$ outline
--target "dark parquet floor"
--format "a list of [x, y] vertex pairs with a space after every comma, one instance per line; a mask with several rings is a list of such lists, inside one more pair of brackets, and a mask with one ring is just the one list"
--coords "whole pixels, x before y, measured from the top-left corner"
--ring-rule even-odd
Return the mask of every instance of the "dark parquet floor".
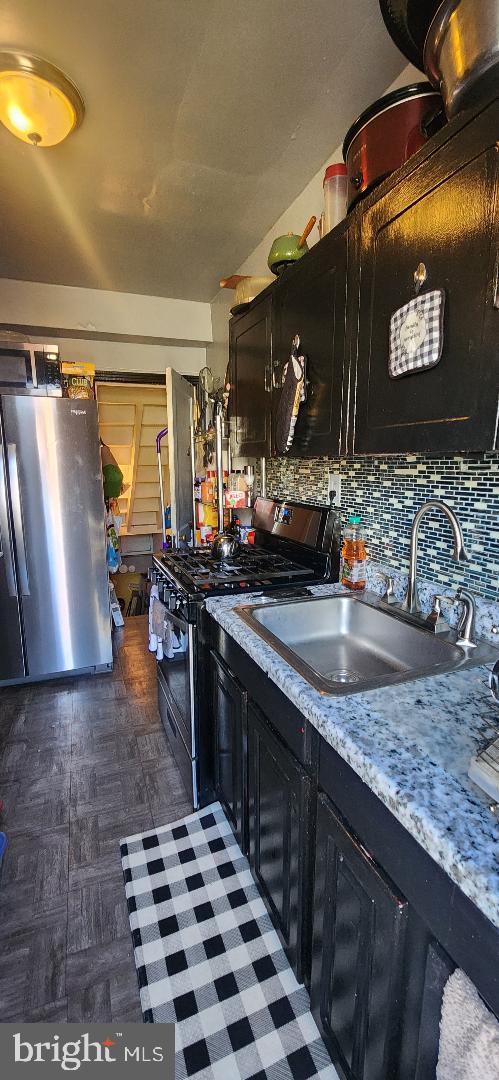
[[5, 805], [0, 825], [10, 839], [0, 886], [0, 1021], [141, 1021], [141, 1012], [128, 921], [118, 841], [123, 836], [165, 824], [192, 811], [163, 730], [156, 703], [155, 660], [147, 650], [147, 617], [127, 618], [124, 629], [115, 634], [115, 666], [112, 675], [87, 676], [0, 691], [0, 797]]

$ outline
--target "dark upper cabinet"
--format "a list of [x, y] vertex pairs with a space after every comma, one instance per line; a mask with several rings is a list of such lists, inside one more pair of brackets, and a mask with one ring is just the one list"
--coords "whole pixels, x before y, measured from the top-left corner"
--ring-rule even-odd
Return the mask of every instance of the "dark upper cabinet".
[[232, 674], [221, 662], [215, 653], [211, 650], [212, 718], [214, 737], [214, 781], [215, 793], [222, 805], [243, 851], [247, 851], [246, 806], [246, 726], [247, 694]]
[[284, 274], [275, 287], [273, 309], [272, 388], [272, 413], [275, 418], [278, 407], [284, 367], [289, 358], [293, 338], [299, 334], [303, 354], [307, 357], [307, 400], [300, 406], [290, 456], [307, 456], [340, 452], [345, 346], [347, 233], [344, 227], [330, 234], [311, 250], [301, 262]]
[[266, 292], [262, 298], [255, 300], [246, 313], [230, 320], [229, 327], [231, 437], [233, 451], [236, 455], [260, 457], [270, 454], [271, 424], [271, 404], [270, 389], [271, 367], [271, 294]]
[[[497, 255], [499, 183], [497, 133], [499, 122], [498, 101], [463, 127], [369, 208], [361, 218], [359, 337], [356, 380], [355, 424], [351, 425], [349, 450], [366, 454], [413, 451], [473, 451], [493, 449], [496, 436], [499, 381], [499, 320], [497, 278]], [[422, 262], [428, 275], [422, 290], [443, 289], [445, 294], [443, 353], [437, 366], [392, 380], [388, 373], [390, 316], [415, 296], [414, 273]]]
[[[291, 456], [425, 452], [487, 451], [498, 447], [499, 341], [499, 280], [497, 242], [499, 227], [499, 175], [498, 158], [499, 100], [473, 114], [464, 114], [450, 123], [409, 162], [356, 207], [345, 223], [328, 235], [230, 325], [233, 448], [236, 454], [252, 456], [270, 455], [284, 367], [295, 334], [300, 334], [302, 350], [308, 358], [308, 399], [299, 409]], [[388, 371], [390, 317], [415, 296], [414, 273], [421, 263], [427, 269], [423, 290], [442, 289], [445, 296], [442, 358], [435, 367], [391, 380]]]
[[320, 794], [318, 801], [316, 863], [313, 921], [311, 1008], [333, 1059], [348, 1080], [395, 1080], [399, 1075], [397, 1063], [403, 1016], [403, 974], [408, 904], [345, 826], [326, 796]]
[[299, 979], [304, 976], [304, 933], [308, 894], [308, 866], [307, 853], [310, 847], [307, 836], [310, 818], [310, 780], [291, 753], [274, 734], [265, 718], [250, 701], [248, 708], [248, 785], [249, 807], [249, 852], [251, 868], [259, 884], [274, 922], [279, 932], [289, 959]]

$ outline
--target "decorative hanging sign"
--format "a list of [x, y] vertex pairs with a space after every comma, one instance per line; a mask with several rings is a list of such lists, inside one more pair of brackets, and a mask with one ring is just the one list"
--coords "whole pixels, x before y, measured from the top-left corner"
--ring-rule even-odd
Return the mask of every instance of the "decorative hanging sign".
[[443, 321], [445, 294], [443, 289], [436, 289], [417, 296], [393, 314], [390, 321], [390, 337], [389, 374], [391, 378], [396, 378], [434, 367], [441, 358], [443, 346]]

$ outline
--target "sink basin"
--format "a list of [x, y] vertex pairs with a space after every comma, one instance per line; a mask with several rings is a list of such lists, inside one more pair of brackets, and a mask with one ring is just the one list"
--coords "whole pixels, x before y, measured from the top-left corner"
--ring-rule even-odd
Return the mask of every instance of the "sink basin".
[[453, 670], [458, 667], [487, 663], [497, 652], [487, 645], [465, 652], [451, 640], [450, 634], [443, 639], [427, 629], [384, 607], [375, 594], [363, 593], [361, 597], [351, 594], [288, 600], [281, 602], [240, 606], [235, 609], [239, 616], [315, 688], [327, 694], [352, 694], [430, 674]]

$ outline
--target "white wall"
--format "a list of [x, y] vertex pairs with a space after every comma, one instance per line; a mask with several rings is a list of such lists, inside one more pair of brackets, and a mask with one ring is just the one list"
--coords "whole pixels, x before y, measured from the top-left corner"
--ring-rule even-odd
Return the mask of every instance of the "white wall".
[[[328, 157], [321, 168], [310, 181], [301, 193], [280, 217], [263, 238], [259, 245], [251, 252], [236, 272], [240, 274], [257, 275], [268, 273], [267, 258], [274, 238], [289, 232], [300, 234], [310, 217], [315, 214], [319, 222], [323, 206], [323, 182], [325, 170], [328, 164], [342, 161], [342, 147], [338, 146]], [[422, 75], [412, 65], [408, 65], [387, 89], [386, 93], [405, 85], [422, 81]], [[307, 241], [310, 247], [319, 240], [319, 231], [315, 226]]]
[[[241, 274], [256, 275], [269, 274], [267, 260], [271, 245], [275, 238], [290, 231], [296, 233], [301, 232], [309, 219], [314, 213], [319, 221], [323, 206], [323, 180], [325, 170], [328, 164], [342, 161], [342, 146], [333, 150], [320, 169], [312, 178], [300, 194], [284, 212], [235, 272]], [[223, 365], [224, 357], [226, 363], [228, 351], [228, 318], [223, 322], [223, 313], [229, 306], [222, 289], [212, 302], [212, 316], [216, 346], [217, 363]], [[422, 80], [422, 74], [409, 64], [394, 82], [387, 88], [386, 93], [399, 87]], [[319, 240], [318, 230], [315, 226], [307, 241], [310, 247]], [[229, 293], [229, 300], [235, 294]]]
[[230, 308], [234, 303], [234, 291], [225, 289], [219, 291], [211, 306], [212, 326], [213, 341], [207, 346], [207, 364], [218, 378], [224, 378], [228, 360], [228, 326], [230, 315]]
[[57, 338], [44, 335], [43, 340], [48, 343], [55, 343], [59, 346], [61, 359], [68, 361], [86, 361], [92, 363], [100, 370], [138, 373], [142, 371], [153, 374], [164, 374], [166, 367], [172, 367], [182, 375], [197, 375], [201, 368], [207, 364], [205, 347], [182, 346], [148, 345], [129, 342], [101, 341], [71, 338]]
[[130, 338], [143, 336], [208, 343], [212, 340], [210, 304], [199, 302], [90, 289], [0, 278], [0, 323], [85, 331], [123, 335]]
[[[197, 374], [206, 363], [206, 344], [212, 341], [211, 309], [208, 303], [197, 302], [21, 281], [0, 278], [0, 322], [8, 326], [18, 325], [34, 329], [27, 336], [59, 345], [61, 357], [69, 361], [86, 360], [102, 370], [163, 374], [168, 366], [183, 374]], [[96, 339], [71, 337], [71, 331], [95, 332]], [[64, 331], [64, 337], [51, 336], [44, 332], [44, 327]], [[119, 336], [130, 340], [98, 340], [98, 334]], [[136, 338], [163, 339], [160, 344], [142, 344]], [[164, 344], [164, 339], [172, 339], [173, 344]]]

